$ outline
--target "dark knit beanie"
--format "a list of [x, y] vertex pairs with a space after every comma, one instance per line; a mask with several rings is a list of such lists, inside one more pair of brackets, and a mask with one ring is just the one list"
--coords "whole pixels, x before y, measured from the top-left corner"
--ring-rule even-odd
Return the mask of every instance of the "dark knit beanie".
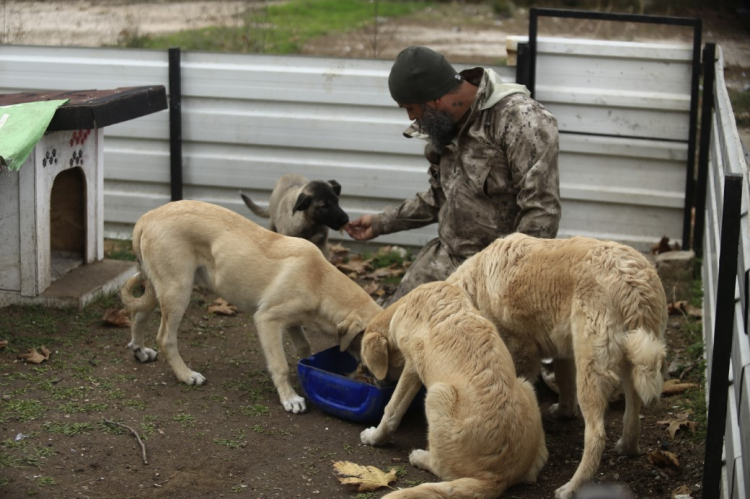
[[392, 98], [400, 104], [420, 104], [440, 98], [455, 86], [456, 82], [462, 78], [444, 56], [428, 48], [419, 46], [410, 46], [402, 51], [397, 57], [392, 67], [388, 80], [389, 88]]

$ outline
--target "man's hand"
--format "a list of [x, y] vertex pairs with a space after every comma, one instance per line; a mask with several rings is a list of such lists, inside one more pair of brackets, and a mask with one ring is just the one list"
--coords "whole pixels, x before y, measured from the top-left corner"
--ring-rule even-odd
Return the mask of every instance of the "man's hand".
[[350, 222], [344, 227], [348, 234], [355, 240], [369, 240], [375, 237], [372, 227], [372, 221], [373, 215], [366, 214], [355, 220]]

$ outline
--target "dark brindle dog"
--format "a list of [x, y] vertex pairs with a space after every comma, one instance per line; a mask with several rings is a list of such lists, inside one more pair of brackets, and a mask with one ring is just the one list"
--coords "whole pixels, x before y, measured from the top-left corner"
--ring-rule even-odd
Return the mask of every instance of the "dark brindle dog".
[[327, 259], [329, 255], [327, 244], [329, 228], [339, 230], [349, 222], [349, 216], [339, 207], [340, 184], [334, 180], [328, 181], [309, 181], [299, 174], [286, 174], [278, 180], [271, 195], [268, 209], [259, 208], [248, 196], [239, 192], [248, 208], [257, 216], [270, 219], [269, 230], [288, 236], [299, 237], [310, 241], [320, 248]]

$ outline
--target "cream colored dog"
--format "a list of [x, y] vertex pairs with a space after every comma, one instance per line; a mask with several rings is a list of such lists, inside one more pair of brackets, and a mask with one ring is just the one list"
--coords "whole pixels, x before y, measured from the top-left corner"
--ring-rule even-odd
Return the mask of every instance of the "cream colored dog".
[[559, 240], [539, 239], [521, 234], [513, 234], [495, 242], [463, 263], [446, 281], [464, 290], [479, 311], [496, 325], [513, 357], [519, 375], [533, 380], [538, 375], [542, 358], [555, 358], [555, 372], [560, 394], [559, 403], [551, 409], [559, 416], [573, 416], [576, 412], [576, 395], [585, 423], [584, 453], [578, 468], [571, 480], [556, 491], [557, 499], [569, 499], [581, 485], [592, 478], [598, 468], [606, 441], [604, 417], [610, 395], [621, 383], [626, 403], [622, 435], [615, 447], [618, 454], [639, 455], [640, 405], [660, 397], [666, 352], [663, 336], [667, 319], [666, 299], [662, 284], [652, 265], [639, 252], [625, 245], [581, 237]]
[[385, 498], [495, 498], [509, 487], [519, 482], [534, 483], [548, 456], [538, 404], [531, 383], [517, 377], [510, 355], [492, 323], [482, 316], [459, 289], [442, 281], [419, 286], [374, 318], [368, 326], [362, 341], [362, 361], [377, 379], [384, 379], [390, 370], [402, 371], [393, 395], [378, 426], [361, 432], [361, 442], [368, 445], [382, 444], [399, 425], [402, 417], [422, 385], [426, 385], [425, 411], [429, 427], [428, 436], [429, 450], [413, 450], [410, 455], [410, 464], [430, 471], [446, 482], [428, 483], [388, 494]]
[[[269, 370], [283, 405], [288, 412], [299, 413], [305, 411], [305, 401], [292, 388], [283, 346], [283, 332], [288, 332], [300, 358], [310, 356], [311, 348], [302, 326], [338, 336], [341, 350], [349, 349], [358, 353], [361, 334], [370, 320], [382, 310], [364, 290], [329, 263], [315, 245], [303, 239], [284, 236], [265, 229], [242, 216], [222, 207], [198, 201], [179, 201], [166, 204], [143, 215], [134, 226], [133, 246], [141, 272], [127, 281], [122, 290], [122, 301], [135, 316], [132, 325], [132, 340], [128, 346], [142, 362], [153, 361], [157, 355], [154, 350], [144, 347], [144, 325], [157, 304], [161, 307], [161, 323], [157, 338], [161, 350], [179, 380], [188, 384], [202, 385], [206, 378], [188, 368], [177, 350], [177, 328], [190, 301], [194, 280], [207, 287], [241, 309], [254, 314], [254, 321]], [[145, 291], [142, 297], [134, 299], [132, 289], [145, 279]]]

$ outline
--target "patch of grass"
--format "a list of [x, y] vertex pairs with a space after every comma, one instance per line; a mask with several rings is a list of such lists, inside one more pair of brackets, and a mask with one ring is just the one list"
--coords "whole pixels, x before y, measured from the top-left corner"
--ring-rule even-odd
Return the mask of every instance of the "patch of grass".
[[53, 401], [62, 400], [77, 399], [82, 398], [86, 396], [89, 390], [89, 388], [82, 386], [76, 387], [72, 387], [64, 388], [55, 386], [51, 388], [51, 397]]
[[44, 415], [48, 410], [40, 401], [31, 399], [22, 399], [20, 400], [11, 400], [0, 406], [0, 421], [6, 422], [12, 420], [20, 422], [26, 422], [38, 419]]
[[53, 456], [59, 453], [54, 448], [50, 447], [35, 447], [31, 450], [37, 457], [44, 458]]
[[[127, 430], [119, 425], [113, 424], [109, 424], [104, 421], [97, 422], [97, 426], [101, 432], [111, 435], [119, 435], [124, 434]], [[116, 420], [113, 422], [121, 422]]]
[[[104, 239], [104, 256], [109, 259], [118, 260], [135, 261], [136, 259], [135, 255], [132, 249], [132, 242], [128, 240]], [[131, 45], [127, 43], [123, 43], [123, 46], [127, 46], [133, 48], [138, 48], [138, 46]], [[130, 39], [135, 40], [143, 37], [138, 37], [137, 32], [134, 38]]]
[[244, 436], [245, 438], [245, 430], [235, 430], [232, 432], [236, 436], [232, 439], [222, 439], [216, 438], [213, 440], [216, 444], [225, 446], [231, 449], [237, 449], [242, 447]]
[[[701, 308], [703, 303], [703, 287], [701, 279], [696, 279], [692, 281], [689, 292], [689, 301], [690, 305], [697, 308]], [[700, 275], [700, 269], [698, 269], [698, 275]]]
[[74, 402], [69, 402], [67, 403], [58, 405], [58, 411], [67, 414], [69, 414], [99, 412], [107, 410], [109, 407], [109, 405], [105, 403], [93, 403], [81, 404]]
[[729, 96], [737, 126], [750, 126], [750, 90], [741, 91], [734, 89], [728, 89]]
[[51, 477], [39, 477], [37, 482], [39, 486], [52, 486], [57, 485], [57, 482]]
[[407, 472], [406, 467], [403, 465], [400, 465], [396, 466], [391, 466], [389, 470], [390, 472], [390, 469], [396, 469], [396, 473], [397, 477], [401, 478], [405, 476], [406, 476]]
[[359, 493], [353, 496], [353, 499], [376, 499], [379, 495], [373, 492], [366, 492], [364, 493]]
[[145, 411], [147, 407], [147, 405], [144, 401], [138, 400], [127, 400], [123, 402], [124, 406], [133, 408], [141, 411]]
[[177, 46], [185, 50], [282, 54], [300, 53], [304, 44], [313, 38], [337, 32], [344, 32], [362, 28], [375, 24], [376, 17], [399, 17], [427, 8], [432, 3], [416, 1], [381, 1], [374, 3], [367, 0], [292, 0], [286, 3], [267, 5], [261, 9], [249, 9], [242, 18], [244, 26], [232, 26], [210, 27], [186, 31], [160, 36], [141, 36], [136, 32], [122, 40], [119, 44], [135, 47], [164, 49]]
[[93, 431], [94, 427], [92, 424], [87, 422], [83, 423], [77, 423], [65, 424], [57, 422], [49, 422], [44, 424], [43, 428], [48, 432], [67, 436], [82, 435], [86, 435]]
[[0, 487], [2, 487], [11, 483], [11, 480], [5, 477], [0, 477]]
[[181, 423], [184, 428], [189, 428], [193, 427], [196, 420], [196, 418], [189, 414], [182, 413], [175, 415], [172, 419], [177, 422]]
[[267, 415], [270, 411], [268, 407], [264, 405], [260, 404], [256, 404], [249, 406], [240, 406], [240, 413], [247, 416], [256, 416]]
[[116, 389], [109, 391], [106, 396], [110, 400], [121, 400], [125, 398], [126, 397], [125, 393], [121, 390], [117, 389]]
[[156, 426], [154, 423], [146, 422], [145, 422], [140, 424], [141, 434], [141, 436], [143, 440], [147, 440], [149, 436], [156, 432]]
[[396, 264], [402, 267], [405, 262], [413, 259], [413, 256], [410, 250], [406, 250], [405, 254], [398, 250], [393, 249], [389, 251], [384, 251], [382, 250], [374, 254], [364, 253], [362, 256], [363, 260], [370, 260], [371, 265], [375, 268], [382, 268]]
[[1, 442], [0, 441], [0, 446], [6, 449], [23, 449], [27, 447], [28, 443], [26, 440], [16, 441], [12, 439], [7, 439]]
[[265, 433], [265, 429], [263, 425], [255, 425], [251, 428], [253, 432], [258, 433]]

